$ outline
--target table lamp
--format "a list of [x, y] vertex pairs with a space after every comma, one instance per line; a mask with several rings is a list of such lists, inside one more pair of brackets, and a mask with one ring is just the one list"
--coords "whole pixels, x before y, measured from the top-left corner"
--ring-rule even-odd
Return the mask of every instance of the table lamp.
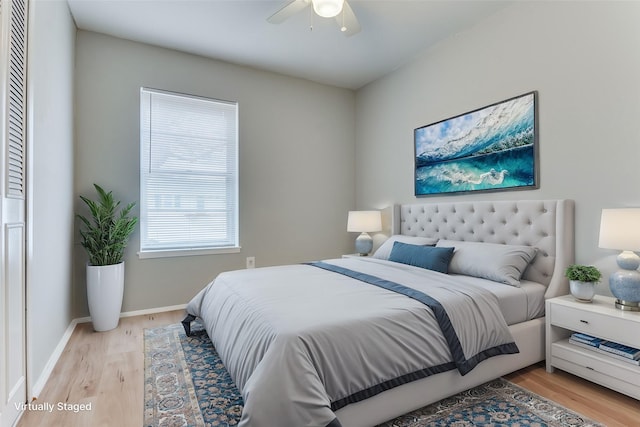
[[632, 311], [640, 311], [640, 273], [637, 269], [640, 265], [640, 257], [632, 251], [640, 251], [640, 208], [625, 208], [621, 209], [602, 209], [599, 242], [599, 247], [603, 248], [623, 250], [616, 259], [618, 266], [622, 269], [610, 274], [609, 282], [611, 293], [617, 298], [615, 304], [617, 309]]
[[367, 256], [371, 251], [373, 247], [373, 238], [367, 233], [379, 231], [382, 229], [381, 220], [381, 215], [380, 211], [349, 211], [348, 215], [347, 232], [358, 232], [362, 233], [355, 239], [355, 246], [356, 252], [362, 256]]

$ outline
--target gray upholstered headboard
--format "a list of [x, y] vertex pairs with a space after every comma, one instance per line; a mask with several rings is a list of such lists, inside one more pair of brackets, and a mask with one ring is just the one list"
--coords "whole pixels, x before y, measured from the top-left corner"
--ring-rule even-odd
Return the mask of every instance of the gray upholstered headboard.
[[394, 234], [436, 237], [442, 239], [533, 246], [538, 248], [538, 253], [523, 275], [524, 279], [541, 283], [547, 286], [546, 298], [568, 294], [568, 282], [563, 275], [566, 267], [574, 262], [574, 202], [570, 200], [521, 200], [519, 201], [495, 201], [434, 203], [398, 205], [394, 209], [392, 220]]

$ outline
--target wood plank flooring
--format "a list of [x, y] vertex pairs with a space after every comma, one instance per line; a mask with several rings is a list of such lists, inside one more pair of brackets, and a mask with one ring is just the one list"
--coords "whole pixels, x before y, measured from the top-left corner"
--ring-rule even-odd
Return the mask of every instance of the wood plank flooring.
[[512, 382], [535, 393], [602, 423], [610, 427], [635, 427], [640, 426], [640, 401], [557, 369], [551, 374], [546, 372], [543, 362], [515, 372], [505, 377]]
[[[112, 331], [95, 333], [89, 323], [77, 326], [53, 372], [38, 399], [34, 403], [49, 403], [55, 406], [52, 412], [34, 410], [26, 411], [17, 427], [139, 427], [143, 426], [144, 370], [143, 329], [180, 322], [185, 312], [181, 310], [169, 312], [121, 319], [119, 327]], [[542, 363], [510, 374], [507, 379], [525, 388], [612, 427], [628, 427], [640, 425], [640, 401], [612, 391], [558, 370], [553, 374], [547, 374]], [[91, 410], [58, 410], [58, 403], [91, 405]]]
[[[180, 310], [150, 315], [122, 318], [119, 325], [115, 330], [98, 333], [94, 332], [90, 323], [78, 324], [63, 353], [38, 399], [34, 403], [50, 403], [57, 407], [51, 412], [33, 410], [25, 412], [17, 427], [50, 427], [54, 426], [67, 427], [141, 427], [143, 423], [144, 387], [144, 329], [179, 322], [184, 316], [184, 311]], [[91, 410], [74, 412], [73, 410], [57, 410], [58, 402], [91, 405]]]

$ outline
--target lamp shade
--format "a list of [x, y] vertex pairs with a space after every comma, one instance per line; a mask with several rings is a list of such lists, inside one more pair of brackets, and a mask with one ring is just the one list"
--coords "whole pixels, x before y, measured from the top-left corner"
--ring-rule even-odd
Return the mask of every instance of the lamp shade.
[[337, 16], [342, 11], [344, 0], [312, 0], [313, 8], [316, 14], [322, 17], [329, 18]]
[[636, 251], [640, 250], [640, 208], [624, 208], [620, 209], [602, 209], [599, 240], [599, 247], [609, 249], [627, 250]]
[[380, 211], [349, 211], [348, 215], [347, 232], [373, 232], [382, 230], [381, 219], [381, 215]]

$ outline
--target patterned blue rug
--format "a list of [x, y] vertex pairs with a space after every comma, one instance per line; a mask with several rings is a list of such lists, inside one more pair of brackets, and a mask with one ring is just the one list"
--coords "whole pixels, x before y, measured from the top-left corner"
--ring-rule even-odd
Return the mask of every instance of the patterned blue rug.
[[[144, 425], [148, 427], [178, 427], [237, 426], [242, 412], [243, 400], [217, 354], [206, 333], [194, 323], [192, 329], [197, 332], [190, 337], [186, 337], [181, 324], [145, 330], [145, 402]], [[380, 427], [498, 427], [502, 426], [521, 427], [567, 427], [572, 426], [589, 427], [604, 426], [524, 389], [503, 379], [498, 379], [415, 411], [380, 425]]]

